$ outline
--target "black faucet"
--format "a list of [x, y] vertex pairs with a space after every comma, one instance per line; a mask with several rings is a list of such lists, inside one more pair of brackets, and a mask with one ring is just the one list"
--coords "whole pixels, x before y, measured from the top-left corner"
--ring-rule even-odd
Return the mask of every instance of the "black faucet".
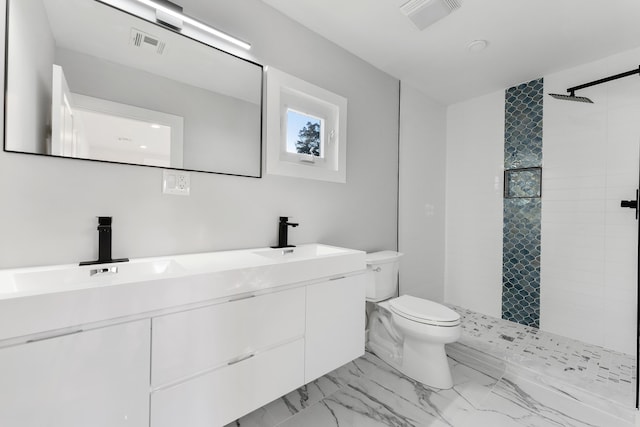
[[112, 217], [98, 217], [98, 226], [97, 228], [99, 236], [98, 260], [92, 261], [81, 262], [79, 266], [121, 262], [128, 262], [129, 258], [116, 259], [112, 259], [112, 235], [111, 231]]
[[279, 217], [278, 246], [272, 246], [272, 248], [280, 248], [295, 247], [295, 245], [288, 245], [288, 226], [296, 227], [300, 224], [296, 223], [292, 223], [288, 222], [289, 218], [287, 217]]

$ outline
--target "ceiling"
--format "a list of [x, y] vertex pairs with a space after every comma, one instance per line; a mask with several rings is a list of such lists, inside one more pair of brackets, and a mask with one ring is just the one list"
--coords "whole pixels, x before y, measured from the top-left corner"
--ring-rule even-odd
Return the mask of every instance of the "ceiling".
[[[505, 88], [558, 71], [608, 56], [612, 54], [640, 46], [640, 0], [460, 0], [462, 7], [421, 32], [399, 9], [407, 0], [262, 0], [289, 17], [391, 75], [415, 87], [438, 102], [447, 105]], [[479, 52], [471, 52], [466, 48], [470, 42], [478, 39], [487, 40], [487, 48]]]

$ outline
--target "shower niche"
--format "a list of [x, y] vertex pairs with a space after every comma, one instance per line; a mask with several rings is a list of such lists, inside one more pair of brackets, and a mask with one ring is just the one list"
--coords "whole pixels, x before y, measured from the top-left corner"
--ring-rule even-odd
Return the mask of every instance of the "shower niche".
[[517, 198], [540, 198], [542, 194], [542, 167], [530, 167], [528, 168], [521, 168], [505, 170], [504, 175], [504, 198], [508, 199]]

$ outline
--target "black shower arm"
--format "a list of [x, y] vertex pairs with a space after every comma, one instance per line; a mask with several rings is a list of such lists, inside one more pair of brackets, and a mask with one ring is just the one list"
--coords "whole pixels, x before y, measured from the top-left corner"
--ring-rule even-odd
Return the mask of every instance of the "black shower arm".
[[608, 77], [584, 84], [567, 89], [571, 96], [575, 96], [574, 91], [597, 85], [629, 76], [635, 75], [636, 74], [640, 75], [640, 65], [638, 68], [630, 71], [618, 74]]

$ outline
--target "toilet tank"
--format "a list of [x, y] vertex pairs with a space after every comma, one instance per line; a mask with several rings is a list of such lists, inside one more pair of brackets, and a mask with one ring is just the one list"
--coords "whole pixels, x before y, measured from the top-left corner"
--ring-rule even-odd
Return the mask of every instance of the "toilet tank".
[[395, 296], [398, 289], [398, 282], [399, 260], [403, 253], [393, 251], [382, 251], [378, 252], [367, 253], [366, 258], [367, 267], [366, 278], [366, 299], [369, 301], [378, 302]]

